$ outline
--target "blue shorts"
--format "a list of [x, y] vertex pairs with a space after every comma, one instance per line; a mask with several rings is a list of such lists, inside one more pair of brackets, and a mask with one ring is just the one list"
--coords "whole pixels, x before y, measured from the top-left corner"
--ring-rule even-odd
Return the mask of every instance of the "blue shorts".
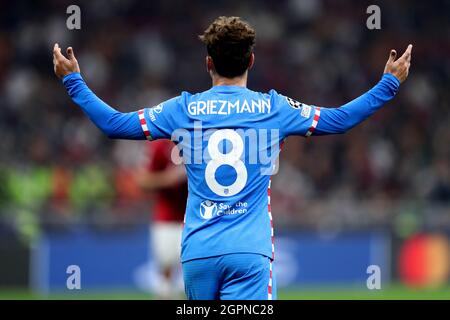
[[272, 261], [267, 257], [259, 254], [245, 253], [236, 253], [187, 261], [182, 264], [186, 295], [189, 300], [267, 300], [276, 299], [276, 287]]

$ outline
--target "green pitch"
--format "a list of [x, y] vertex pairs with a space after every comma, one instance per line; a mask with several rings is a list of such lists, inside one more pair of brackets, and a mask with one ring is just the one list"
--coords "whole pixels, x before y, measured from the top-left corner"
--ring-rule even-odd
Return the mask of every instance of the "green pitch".
[[[369, 300], [373, 299], [380, 300], [387, 299], [385, 300], [432, 299], [441, 299], [450, 300], [450, 286], [438, 289], [429, 289], [415, 290], [399, 285], [393, 285], [379, 290], [367, 290], [348, 287], [320, 288], [315, 287], [313, 288], [289, 289], [279, 290], [278, 297], [281, 300]], [[122, 291], [103, 293], [105, 292], [94, 292], [72, 291], [64, 293], [55, 293], [48, 296], [36, 294], [22, 289], [0, 289], [0, 300], [10, 300], [23, 299], [27, 300], [34, 299], [77, 299], [100, 300], [145, 300], [155, 298], [148, 294], [140, 292], [130, 292]]]

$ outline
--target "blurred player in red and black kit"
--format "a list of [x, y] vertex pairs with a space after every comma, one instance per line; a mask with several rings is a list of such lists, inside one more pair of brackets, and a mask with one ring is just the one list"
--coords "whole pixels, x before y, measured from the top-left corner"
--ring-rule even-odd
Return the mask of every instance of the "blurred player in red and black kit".
[[160, 272], [160, 280], [156, 286], [156, 293], [162, 298], [173, 298], [179, 295], [180, 291], [175, 282], [175, 277], [177, 269], [180, 265], [181, 235], [186, 207], [187, 193], [187, 182], [184, 166], [180, 165], [175, 165], [171, 158], [171, 152], [174, 146], [173, 142], [169, 140], [160, 140], [148, 145], [148, 156], [147, 167], [140, 171], [137, 176], [137, 183], [146, 191], [151, 191], [154, 195], [154, 199], [152, 221], [150, 233], [151, 246], [153, 254]]

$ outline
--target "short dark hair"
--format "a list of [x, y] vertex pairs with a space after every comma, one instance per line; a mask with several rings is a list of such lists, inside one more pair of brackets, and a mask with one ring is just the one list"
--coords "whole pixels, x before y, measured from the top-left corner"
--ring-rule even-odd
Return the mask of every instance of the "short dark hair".
[[249, 24], [238, 17], [230, 17], [220, 16], [212, 23], [208, 27], [199, 37], [202, 42], [206, 44], [208, 54], [212, 59], [217, 73], [224, 77], [231, 78], [239, 76], [245, 73], [249, 66], [251, 57], [255, 43], [255, 30]]

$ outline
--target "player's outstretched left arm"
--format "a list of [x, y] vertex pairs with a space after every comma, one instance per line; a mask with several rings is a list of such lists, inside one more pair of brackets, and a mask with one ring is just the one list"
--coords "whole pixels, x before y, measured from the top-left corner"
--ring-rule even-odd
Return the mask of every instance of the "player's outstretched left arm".
[[54, 71], [57, 76], [62, 79], [64, 86], [74, 102], [81, 107], [84, 112], [101, 131], [111, 138], [126, 139], [142, 140], [146, 139], [141, 127], [140, 120], [137, 112], [123, 113], [118, 111], [111, 107], [100, 99], [89, 89], [81, 76], [78, 62], [71, 47], [66, 50], [67, 58], [61, 53], [61, 49], [58, 44], [55, 44], [53, 50], [53, 57]]
[[387, 102], [394, 98], [400, 86], [408, 77], [411, 60], [412, 45], [409, 45], [404, 53], [400, 58], [396, 60], [397, 54], [395, 50], [391, 50], [388, 61], [387, 61], [382, 79], [370, 90], [364, 94], [348, 103], [338, 108], [320, 108], [320, 117], [314, 132], [315, 135], [335, 134], [344, 133], [356, 125], [362, 122], [379, 109]]

